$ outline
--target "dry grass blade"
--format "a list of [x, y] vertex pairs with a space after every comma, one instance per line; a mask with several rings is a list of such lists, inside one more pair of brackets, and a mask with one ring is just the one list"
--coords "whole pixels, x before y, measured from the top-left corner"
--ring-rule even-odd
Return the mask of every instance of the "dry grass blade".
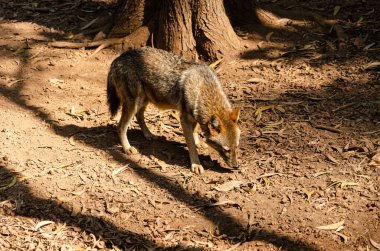
[[335, 230], [343, 226], [345, 221], [343, 219], [342, 221], [332, 224], [328, 225], [318, 226], [315, 228], [322, 230]]
[[42, 221], [38, 223], [37, 223], [34, 229], [34, 231], [37, 231], [41, 228], [47, 225], [55, 223], [52, 221]]
[[339, 161], [334, 158], [333, 156], [328, 153], [326, 153], [326, 156], [328, 160], [335, 164], [339, 164]]
[[207, 205], [208, 207], [212, 207], [226, 205], [234, 205], [239, 206], [237, 202], [230, 200], [224, 200], [226, 201], [221, 201]]
[[332, 173], [331, 172], [331, 170], [325, 170], [327, 171], [318, 172], [313, 175], [314, 178], [324, 175]]
[[272, 106], [260, 106], [255, 112], [256, 121], [260, 121], [262, 117], [262, 112], [264, 111], [272, 108]]
[[372, 239], [370, 237], [370, 242], [372, 246], [376, 248], [378, 250], [380, 250], [380, 244], [376, 242]]
[[241, 181], [235, 180], [237, 181], [234, 181], [226, 182], [216, 187], [214, 187], [214, 189], [220, 192], [226, 192], [234, 189], [235, 188], [241, 187], [240, 186], [244, 183]]
[[127, 165], [124, 166], [116, 169], [112, 172], [112, 176], [115, 176], [125, 171], [127, 169], [125, 168], [129, 166]]
[[84, 30], [88, 28], [98, 20], [98, 17], [94, 19], [82, 27], [81, 30]]
[[341, 183], [341, 188], [344, 189], [351, 186], [356, 186], [360, 185], [356, 182], [344, 181]]
[[274, 33], [275, 32], [269, 32], [266, 36], [266, 38], [267, 42], [271, 42], [271, 38]]
[[375, 61], [373, 62], [372, 62], [364, 66], [365, 71], [366, 70], [370, 70], [378, 68], [380, 68], [380, 61]]
[[285, 174], [281, 173], [268, 173], [261, 175], [256, 178], [258, 179], [265, 178], [278, 175], [279, 176], [285, 176]]
[[74, 136], [71, 136], [69, 139], [69, 141], [70, 145], [75, 146], [75, 143]]
[[215, 69], [223, 60], [224, 59], [220, 59], [210, 64], [209, 66], [211, 69]]
[[12, 178], [9, 183], [4, 185], [0, 185], [0, 191], [3, 191], [13, 186], [17, 183], [17, 177], [16, 176], [12, 177]]
[[343, 234], [338, 232], [335, 232], [333, 233], [341, 237], [342, 238], [344, 243], [347, 243], [349, 239], [349, 237]]
[[265, 126], [266, 129], [269, 129], [280, 125], [283, 124], [284, 120], [283, 118], [280, 118], [280, 120], [275, 122], [269, 123], [268, 122]]

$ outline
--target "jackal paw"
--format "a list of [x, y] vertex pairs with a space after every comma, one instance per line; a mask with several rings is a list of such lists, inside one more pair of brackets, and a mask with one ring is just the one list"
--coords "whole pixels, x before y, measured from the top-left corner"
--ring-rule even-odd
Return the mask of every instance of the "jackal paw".
[[202, 165], [198, 164], [191, 164], [191, 171], [197, 174], [200, 174], [204, 173], [204, 169]]
[[138, 152], [138, 151], [135, 147], [131, 146], [128, 148], [124, 148], [124, 150], [125, 154], [130, 155], [137, 154]]

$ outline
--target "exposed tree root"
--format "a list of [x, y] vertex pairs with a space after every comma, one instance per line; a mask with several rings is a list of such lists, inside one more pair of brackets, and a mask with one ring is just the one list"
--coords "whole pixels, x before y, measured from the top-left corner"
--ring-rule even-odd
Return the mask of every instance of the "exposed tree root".
[[270, 11], [258, 8], [256, 10], [256, 14], [259, 20], [263, 23], [267, 25], [275, 28], [280, 27], [284, 28], [290, 24], [303, 24], [303, 26], [307, 26], [305, 21], [300, 21], [300, 19], [308, 20], [316, 23], [322, 27], [328, 29], [333, 29], [335, 32], [338, 39], [338, 49], [344, 49], [346, 44], [346, 36], [342, 28], [339, 24], [339, 20], [327, 19], [313, 12], [305, 11], [307, 12], [293, 11], [284, 11], [282, 10], [278, 12], [283, 16], [292, 16], [297, 17], [298, 20], [287, 18], [282, 18]]
[[120, 38], [111, 38], [97, 41], [85, 42], [78, 42], [80, 43], [62, 41], [52, 42], [48, 44], [53, 47], [62, 48], [69, 48], [73, 49], [94, 47], [98, 46], [98, 48], [94, 51], [92, 55], [94, 55], [103, 49], [109, 46], [113, 45], [122, 44], [122, 49], [141, 47], [145, 45], [149, 38], [150, 34], [149, 28], [145, 26], [142, 26], [134, 32], [124, 37]]
[[335, 32], [338, 39], [338, 47], [340, 50], [345, 48], [346, 46], [346, 36], [344, 32], [342, 27], [339, 25], [339, 21], [337, 20], [326, 19], [315, 13], [311, 12], [306, 12], [305, 14], [309, 16], [311, 18], [317, 23], [321, 26], [325, 28], [332, 28]]

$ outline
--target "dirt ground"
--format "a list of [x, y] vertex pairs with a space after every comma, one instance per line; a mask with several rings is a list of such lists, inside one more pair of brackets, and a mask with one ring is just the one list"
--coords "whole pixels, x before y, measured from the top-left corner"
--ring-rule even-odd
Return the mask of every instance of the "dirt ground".
[[[380, 146], [380, 73], [379, 69], [380, 53], [380, 3], [374, 1], [268, 1], [273, 6], [284, 9], [307, 9], [331, 18], [340, 5], [336, 17], [342, 20], [347, 39], [344, 48], [338, 48], [335, 34], [312, 25], [305, 27], [290, 24], [283, 29], [270, 28], [257, 33], [241, 28], [239, 32], [246, 49], [234, 58], [222, 61], [216, 71], [232, 103], [242, 108], [240, 123], [242, 132], [240, 158], [242, 167], [236, 171], [226, 170], [209, 148], [201, 149], [201, 160], [206, 168], [204, 175], [195, 175], [190, 170], [187, 150], [180, 126], [173, 111], [159, 111], [152, 107], [147, 110], [148, 127], [163, 139], [151, 142], [144, 139], [135, 121], [128, 133], [132, 144], [140, 150], [139, 154], [129, 157], [123, 154], [116, 132], [116, 119], [111, 121], [106, 104], [106, 77], [110, 64], [120, 53], [112, 49], [105, 49], [91, 57], [93, 50], [59, 49], [48, 46], [48, 41], [68, 39], [102, 12], [109, 12], [115, 7], [100, 1], [0, 1], [0, 250], [305, 250], [380, 250], [380, 165], [373, 159]], [[257, 45], [256, 38], [263, 41]]]

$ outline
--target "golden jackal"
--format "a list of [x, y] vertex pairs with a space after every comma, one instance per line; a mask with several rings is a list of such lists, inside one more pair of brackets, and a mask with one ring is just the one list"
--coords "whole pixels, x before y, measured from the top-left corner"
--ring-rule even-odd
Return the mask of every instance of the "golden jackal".
[[200, 163], [196, 147], [199, 142], [198, 134], [195, 129], [199, 125], [208, 144], [216, 150], [230, 167], [238, 168], [237, 153], [240, 135], [240, 131], [237, 124], [240, 112], [240, 108], [233, 109], [216, 76], [207, 66], [197, 63], [186, 61], [182, 58], [162, 50], [147, 47], [127, 51], [113, 61], [108, 77], [107, 92], [108, 102], [110, 111], [113, 117], [117, 112], [120, 105], [122, 108], [122, 115], [118, 126], [121, 143], [124, 150], [127, 154], [137, 152], [129, 143], [126, 132], [131, 119], [135, 115], [146, 139], [153, 139], [157, 137], [151, 133], [144, 120], [144, 112], [149, 102], [160, 108], [178, 110], [180, 114], [180, 120], [188, 148], [191, 162], [191, 170], [198, 174], [203, 173], [204, 169]]

